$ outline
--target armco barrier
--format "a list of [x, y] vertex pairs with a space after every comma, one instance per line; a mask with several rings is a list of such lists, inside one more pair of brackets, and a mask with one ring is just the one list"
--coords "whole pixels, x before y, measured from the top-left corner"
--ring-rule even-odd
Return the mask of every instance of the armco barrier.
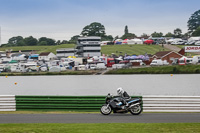
[[[105, 103], [105, 96], [16, 96], [16, 109], [19, 110], [57, 110], [78, 111], [99, 111], [101, 106]], [[142, 98], [141, 95], [140, 98]]]
[[200, 96], [143, 96], [143, 111], [146, 112], [200, 112]]
[[0, 95], [0, 111], [16, 111], [16, 107], [15, 96], [13, 95]]

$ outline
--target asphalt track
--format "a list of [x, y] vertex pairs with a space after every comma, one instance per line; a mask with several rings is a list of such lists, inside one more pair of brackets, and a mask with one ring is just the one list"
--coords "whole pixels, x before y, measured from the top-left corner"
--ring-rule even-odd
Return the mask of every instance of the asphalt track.
[[87, 114], [83, 113], [85, 114], [0, 114], [0, 123], [199, 123], [200, 121], [200, 113], [143, 113], [137, 116], [136, 116], [129, 114], [112, 114], [108, 116], [105, 116], [97, 113], [91, 114]]

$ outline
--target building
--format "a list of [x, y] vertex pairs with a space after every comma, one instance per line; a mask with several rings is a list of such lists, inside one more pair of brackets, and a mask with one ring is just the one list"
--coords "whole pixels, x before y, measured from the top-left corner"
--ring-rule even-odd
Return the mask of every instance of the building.
[[56, 55], [58, 58], [62, 58], [70, 56], [75, 56], [76, 50], [77, 49], [71, 48], [63, 48], [61, 49], [57, 49], [56, 51]]
[[43, 60], [48, 61], [52, 60], [56, 58], [56, 55], [51, 52], [43, 52], [45, 53], [40, 53], [38, 59], [39, 60]]
[[169, 64], [173, 64], [171, 63], [174, 62], [176, 60], [181, 58], [182, 57], [184, 56], [174, 51], [160, 51], [162, 52], [158, 52], [150, 58], [152, 59], [150, 60], [156, 59], [160, 59], [164, 61], [165, 59]]
[[101, 56], [101, 48], [100, 43], [101, 37], [91, 36], [87, 37], [79, 37], [77, 41], [76, 49], [77, 49], [76, 55], [79, 57], [88, 57], [97, 56]]

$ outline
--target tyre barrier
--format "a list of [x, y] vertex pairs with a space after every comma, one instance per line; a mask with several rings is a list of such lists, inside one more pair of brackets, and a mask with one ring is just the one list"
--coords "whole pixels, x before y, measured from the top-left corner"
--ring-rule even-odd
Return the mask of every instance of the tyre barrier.
[[0, 95], [0, 111], [16, 111], [16, 106], [15, 95]]
[[[39, 110], [53, 110], [72, 111], [99, 111], [100, 107], [105, 103], [105, 96], [24, 96], [4, 95], [0, 95], [0, 111], [9, 111], [24, 110], [28, 111]], [[200, 96], [142, 96], [135, 96], [132, 98], [137, 97], [142, 98], [143, 102], [143, 112], [200, 112]]]
[[200, 96], [143, 96], [143, 112], [200, 112]]
[[[16, 96], [16, 110], [54, 110], [73, 111], [99, 111], [101, 107], [105, 102], [105, 96]], [[137, 97], [143, 98], [140, 96], [135, 96], [132, 98]]]

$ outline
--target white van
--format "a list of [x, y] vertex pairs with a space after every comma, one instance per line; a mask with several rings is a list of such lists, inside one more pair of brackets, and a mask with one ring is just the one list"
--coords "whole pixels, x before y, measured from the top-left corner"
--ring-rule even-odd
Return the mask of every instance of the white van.
[[161, 59], [156, 59], [158, 60], [153, 60], [150, 65], [151, 66], [155, 66], [168, 65], [169, 64], [166, 60], [162, 61]]

